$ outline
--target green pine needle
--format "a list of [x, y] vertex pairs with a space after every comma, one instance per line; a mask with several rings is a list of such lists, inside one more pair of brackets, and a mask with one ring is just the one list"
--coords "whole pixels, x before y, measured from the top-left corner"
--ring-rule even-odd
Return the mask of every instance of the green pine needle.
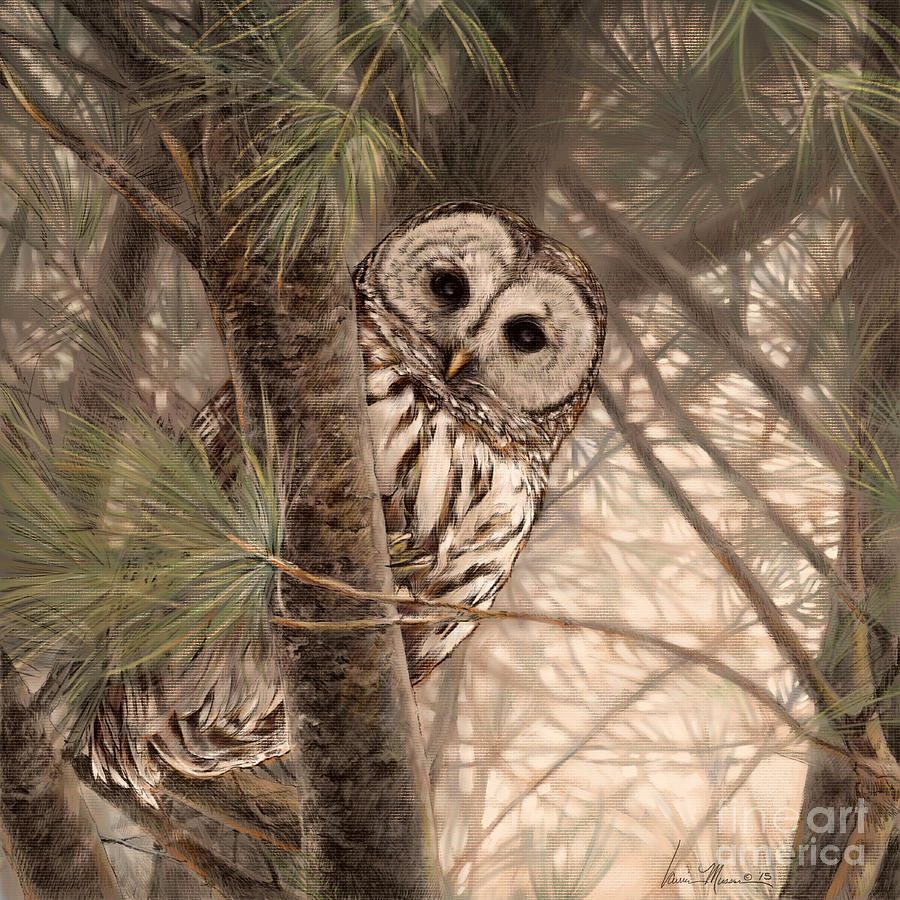
[[22, 404], [4, 390], [0, 448], [0, 645], [18, 660], [58, 659], [76, 664], [68, 699], [75, 708], [95, 697], [106, 678], [143, 666], [153, 666], [173, 656], [193, 653], [205, 642], [222, 640], [239, 631], [246, 636], [264, 635], [273, 571], [265, 562], [244, 552], [229, 536], [278, 554], [283, 539], [275, 453], [259, 460], [245, 445], [236, 482], [227, 492], [220, 484], [201, 446], [192, 438], [174, 439], [147, 416], [123, 412], [114, 434], [71, 416], [64, 447], [52, 447]]

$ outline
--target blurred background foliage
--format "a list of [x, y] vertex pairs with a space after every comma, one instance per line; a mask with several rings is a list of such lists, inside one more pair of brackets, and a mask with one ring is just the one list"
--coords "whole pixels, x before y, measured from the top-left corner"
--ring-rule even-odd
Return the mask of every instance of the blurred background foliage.
[[[279, 522], [269, 460], [257, 461], [235, 501], [215, 487], [201, 456], [176, 436], [228, 376], [228, 364], [194, 264], [143, 226], [96, 168], [96, 159], [114, 158], [196, 229], [208, 253], [262, 259], [288, 278], [312, 255], [352, 266], [400, 216], [438, 199], [463, 196], [509, 204], [585, 255], [603, 282], [612, 312], [602, 377], [625, 421], [598, 398], [558, 461], [548, 505], [500, 601], [508, 609], [631, 625], [715, 657], [762, 685], [801, 721], [817, 712], [798, 673], [779, 653], [735, 579], [709, 552], [710, 541], [728, 541], [844, 695], [865, 688], [842, 682], [850, 645], [846, 595], [867, 615], [883, 725], [897, 751], [896, 551], [900, 494], [895, 475], [900, 448], [897, 129], [900, 124], [896, 8], [832, 0], [541, 2], [138, 0], [93, 13], [77, 0], [8, 0], [0, 6], [0, 334], [4, 390], [2, 642], [34, 683], [50, 649], [75, 666], [84, 703], [111, 670], [95, 649], [106, 628], [118, 628], [117, 666], [134, 665], [205, 621], [224, 628], [265, 593], [268, 573], [221, 543], [226, 530], [277, 552]], [[509, 621], [487, 623], [419, 689], [448, 892], [462, 898], [694, 897], [697, 887], [658, 888], [675, 845], [693, 865], [712, 861], [718, 847], [790, 846], [811, 760], [804, 742], [735, 685], [656, 650], [598, 634]], [[166, 885], [154, 847], [123, 815], [92, 800], [116, 870], [137, 896], [196, 896]], [[182, 583], [178, 551], [188, 546], [209, 561], [199, 584]], [[100, 537], [137, 528], [145, 539], [126, 563]], [[137, 565], [160, 576], [156, 591], [124, 591], [121, 573]], [[184, 616], [144, 615], [175, 597], [206, 598]], [[710, 527], [705, 532], [673, 501], [673, 482]], [[848, 499], [861, 489], [863, 512], [848, 526]], [[788, 866], [771, 867], [776, 886], [786, 884]], [[68, 628], [79, 602], [94, 608]], [[853, 568], [854, 534], [865, 548]], [[38, 560], [58, 566], [56, 584]], [[20, 896], [7, 874], [4, 897]]]

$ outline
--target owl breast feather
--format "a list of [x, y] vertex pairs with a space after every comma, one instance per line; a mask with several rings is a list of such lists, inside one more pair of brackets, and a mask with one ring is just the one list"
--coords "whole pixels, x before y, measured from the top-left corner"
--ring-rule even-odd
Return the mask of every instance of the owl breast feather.
[[[369, 370], [368, 400], [376, 469], [391, 547], [395, 586], [423, 600], [435, 600], [486, 608], [507, 578], [533, 524], [546, 480], [545, 473], [522, 465], [522, 456], [502, 453], [476, 429], [459, 421], [452, 411], [429, 402], [418, 385], [397, 366]], [[473, 622], [421, 629], [407, 628], [405, 635], [411, 678], [420, 680], [475, 628]]]

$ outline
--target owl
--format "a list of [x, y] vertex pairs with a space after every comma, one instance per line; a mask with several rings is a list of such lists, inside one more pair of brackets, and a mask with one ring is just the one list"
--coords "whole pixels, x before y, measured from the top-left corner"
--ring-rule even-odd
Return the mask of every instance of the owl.
[[[536, 521], [547, 487], [551, 463], [588, 403], [598, 373], [606, 328], [604, 297], [595, 276], [579, 256], [513, 212], [478, 202], [462, 201], [442, 204], [418, 213], [391, 232], [360, 262], [353, 275], [375, 465], [387, 529], [397, 595], [488, 608], [507, 579]], [[109, 688], [89, 732], [88, 748], [95, 776], [135, 789], [149, 804], [163, 764], [192, 777], [217, 775], [288, 753], [289, 743], [277, 666], [272, 652], [236, 641], [206, 646], [188, 662], [170, 663], [164, 672], [140, 671]], [[403, 628], [410, 678], [420, 681], [476, 627], [474, 621]], [[193, 426], [218, 470], [228, 472], [235, 415], [232, 390], [227, 385], [198, 416]]]

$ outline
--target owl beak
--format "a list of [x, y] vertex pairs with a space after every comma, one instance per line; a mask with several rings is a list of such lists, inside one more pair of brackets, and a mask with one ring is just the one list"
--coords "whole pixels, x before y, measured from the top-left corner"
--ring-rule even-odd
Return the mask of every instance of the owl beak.
[[457, 375], [473, 358], [472, 353], [466, 349], [462, 348], [455, 351], [450, 360], [445, 371], [445, 379], [449, 381]]

